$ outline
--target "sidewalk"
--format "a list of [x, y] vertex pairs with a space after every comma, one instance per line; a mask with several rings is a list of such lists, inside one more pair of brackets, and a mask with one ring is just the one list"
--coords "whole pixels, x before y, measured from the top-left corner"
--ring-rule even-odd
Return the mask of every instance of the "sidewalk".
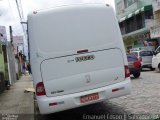
[[[34, 120], [34, 105], [33, 92], [24, 92], [25, 88], [32, 88], [33, 86], [32, 77], [29, 75], [24, 75], [19, 79], [21, 80], [17, 80], [17, 82], [10, 87], [10, 90], [6, 90], [2, 93], [0, 95], [0, 120], [1, 120], [1, 118], [5, 120], [9, 117], [9, 119], [15, 118], [19, 117], [18, 118], [18, 120]], [[7, 114], [9, 115], [6, 115]]]

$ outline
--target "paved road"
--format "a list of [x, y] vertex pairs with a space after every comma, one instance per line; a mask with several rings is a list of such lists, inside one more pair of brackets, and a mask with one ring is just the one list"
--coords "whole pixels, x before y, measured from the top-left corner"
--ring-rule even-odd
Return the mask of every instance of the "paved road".
[[155, 113], [156, 114], [160, 113], [160, 73], [154, 72], [156, 71], [150, 71], [146, 70], [141, 73], [141, 77], [138, 79], [133, 79], [132, 77], [132, 91], [131, 95], [130, 95], [116, 99], [111, 100], [110, 102], [111, 102], [124, 107], [124, 108], [132, 113], [138, 114], [139, 113], [148, 113], [152, 114]]
[[[123, 120], [125, 116], [126, 120], [142, 118], [143, 119], [147, 119], [150, 117], [155, 118], [153, 117], [157, 118], [157, 116], [150, 116], [153, 114], [160, 114], [160, 74], [155, 71], [144, 70], [141, 74], [140, 78], [136, 79], [132, 78], [132, 76], [131, 75], [132, 87], [132, 93], [129, 95], [105, 101], [100, 103], [87, 106], [70, 110], [53, 114], [46, 116], [43, 117], [43, 119], [48, 120], [53, 120], [51, 119], [57, 120], [61, 119], [62, 120], [66, 119], [71, 120], [91, 120], [89, 119], [98, 120], [103, 120], [108, 119], [117, 120], [121, 119]], [[131, 114], [148, 114], [143, 116], [142, 115], [138, 116], [138, 115], [135, 116]], [[41, 120], [42, 118], [40, 115], [39, 118]]]
[[32, 88], [33, 86], [32, 77], [29, 75], [23, 76], [25, 75], [21, 76], [20, 80], [17, 80], [10, 88], [10, 90], [6, 90], [2, 93], [0, 95], [0, 120], [34, 120], [34, 104], [33, 93], [29, 92], [24, 92], [25, 88]]

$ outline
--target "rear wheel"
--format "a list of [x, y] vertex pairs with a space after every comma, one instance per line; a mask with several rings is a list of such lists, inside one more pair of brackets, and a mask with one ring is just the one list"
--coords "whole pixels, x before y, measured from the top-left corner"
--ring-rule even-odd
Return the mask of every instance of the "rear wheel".
[[159, 62], [158, 68], [158, 72], [160, 72], [160, 64]]
[[139, 78], [140, 74], [140, 72], [136, 72], [138, 73], [134, 73], [133, 75], [135, 78]]

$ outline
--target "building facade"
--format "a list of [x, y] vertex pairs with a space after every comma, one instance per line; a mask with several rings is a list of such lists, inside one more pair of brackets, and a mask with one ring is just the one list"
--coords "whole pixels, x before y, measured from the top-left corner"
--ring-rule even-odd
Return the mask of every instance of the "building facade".
[[126, 49], [136, 48], [139, 47], [150, 46], [155, 49], [158, 46], [158, 42], [157, 38], [153, 37], [151, 37], [151, 26], [152, 28], [155, 15], [154, 17], [154, 12], [153, 12], [156, 4], [156, 0], [155, 1], [153, 0], [115, 0], [115, 4], [116, 8], [117, 17], [123, 38]]
[[154, 8], [153, 9], [154, 21], [153, 19], [152, 24], [150, 30], [151, 38], [153, 39], [157, 39], [160, 44], [160, 0], [153, 0]]

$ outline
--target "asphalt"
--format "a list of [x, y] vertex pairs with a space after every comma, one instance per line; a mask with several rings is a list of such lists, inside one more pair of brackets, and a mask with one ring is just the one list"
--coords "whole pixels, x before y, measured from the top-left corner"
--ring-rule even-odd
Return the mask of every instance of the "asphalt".
[[32, 92], [25, 92], [25, 89], [28, 88], [33, 88], [33, 85], [32, 76], [28, 75], [23, 75], [18, 81], [11, 86], [9, 90], [5, 90], [4, 92], [0, 94], [0, 120], [12, 119], [19, 120], [34, 120], [34, 93]]

